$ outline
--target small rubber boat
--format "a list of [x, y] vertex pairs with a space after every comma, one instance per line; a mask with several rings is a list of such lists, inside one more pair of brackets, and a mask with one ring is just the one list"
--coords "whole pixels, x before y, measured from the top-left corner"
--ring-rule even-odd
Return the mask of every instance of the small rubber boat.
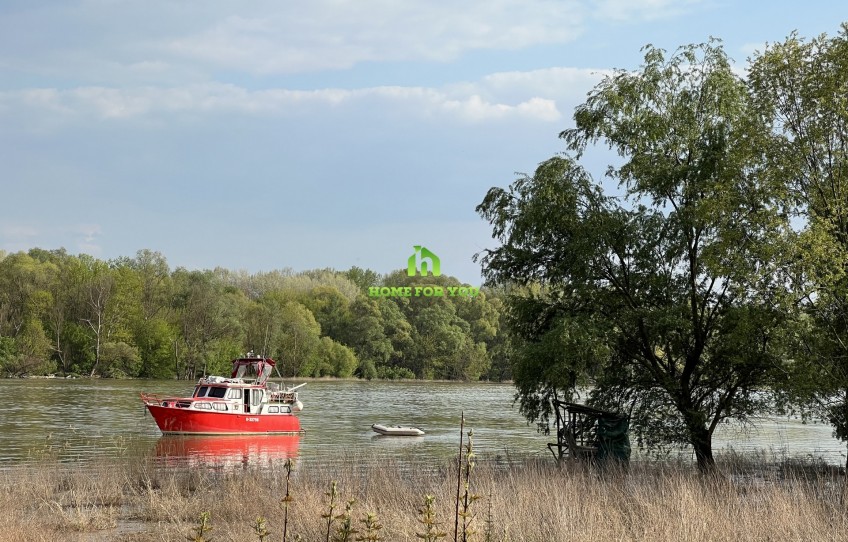
[[421, 436], [425, 434], [425, 432], [419, 428], [408, 426], [388, 426], [380, 424], [374, 424], [371, 426], [373, 431], [382, 435], [397, 436]]

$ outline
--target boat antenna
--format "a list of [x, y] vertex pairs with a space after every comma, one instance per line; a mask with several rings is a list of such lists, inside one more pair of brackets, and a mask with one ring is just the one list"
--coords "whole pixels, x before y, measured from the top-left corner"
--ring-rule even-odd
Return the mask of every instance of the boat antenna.
[[283, 378], [276, 363], [274, 366], [274, 368], [282, 384]]

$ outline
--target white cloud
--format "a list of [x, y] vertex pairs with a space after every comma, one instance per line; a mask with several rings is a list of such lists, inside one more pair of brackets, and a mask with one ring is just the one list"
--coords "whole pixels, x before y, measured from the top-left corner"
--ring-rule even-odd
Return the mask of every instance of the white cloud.
[[606, 75], [613, 74], [612, 70], [604, 69], [587, 69], [567, 67], [554, 67], [538, 70], [502, 72], [486, 75], [479, 84], [490, 90], [493, 94], [500, 95], [530, 94], [547, 97], [557, 97], [561, 100], [566, 97], [570, 100], [583, 100], [586, 93]]
[[230, 74], [274, 75], [347, 69], [362, 63], [412, 61], [445, 62], [478, 50], [513, 51], [535, 46], [568, 43], [583, 33], [588, 11], [585, 0], [429, 0], [425, 2], [396, 2], [388, 0], [316, 0], [308, 2], [282, 2], [278, 0], [180, 2], [167, 0], [126, 0], [119, 2], [67, 2], [47, 7], [24, 3], [0, 16], [0, 66], [13, 72], [76, 80], [105, 85], [131, 81], [161, 84], [215, 79], [221, 69]]
[[363, 62], [413, 60], [448, 61], [468, 51], [484, 49], [515, 50], [539, 44], [565, 43], [576, 38], [582, 31], [585, 9], [576, 0], [491, 0], [410, 2], [322, 0], [308, 3], [269, 2], [234, 13], [225, 14], [201, 30], [184, 34], [159, 45], [166, 54], [228, 69], [258, 74], [290, 73], [328, 69], [345, 69]]
[[513, 117], [520, 117], [544, 121], [555, 121], [562, 118], [555, 99], [522, 92], [523, 97], [507, 102], [481, 96], [479, 89], [491, 95], [504, 89], [488, 88], [485, 83], [479, 88], [475, 85], [465, 85], [462, 90], [388, 86], [357, 89], [321, 89], [308, 91], [283, 89], [251, 90], [230, 84], [207, 84], [176, 88], [145, 87], [128, 89], [97, 87], [85, 87], [66, 90], [50, 89], [33, 89], [0, 93], [0, 111], [5, 111], [4, 115], [13, 115], [21, 106], [32, 114], [51, 116], [55, 122], [60, 114], [68, 123], [76, 118], [130, 119], [176, 113], [226, 113], [292, 115], [320, 112], [332, 108], [346, 107], [363, 109], [372, 104], [395, 107], [409, 115], [429, 117], [445, 115], [469, 122], [481, 122]]
[[253, 90], [232, 84], [206, 83], [175, 87], [134, 87], [122, 88], [94, 86], [67, 89], [41, 88], [0, 92], [0, 119], [24, 114], [28, 130], [51, 131], [60, 126], [93, 119], [115, 121], [171, 121], [173, 115], [189, 114], [193, 117], [218, 114], [296, 116], [315, 115], [323, 116], [347, 112], [368, 111], [376, 114], [385, 111], [408, 118], [431, 119], [476, 123], [521, 119], [542, 122], [558, 122], [576, 105], [585, 99], [585, 95], [609, 70], [555, 67], [541, 70], [500, 72], [487, 75], [476, 81], [450, 84], [439, 88], [415, 86], [382, 86], [353, 89], [328, 88], [311, 90], [276, 88]]

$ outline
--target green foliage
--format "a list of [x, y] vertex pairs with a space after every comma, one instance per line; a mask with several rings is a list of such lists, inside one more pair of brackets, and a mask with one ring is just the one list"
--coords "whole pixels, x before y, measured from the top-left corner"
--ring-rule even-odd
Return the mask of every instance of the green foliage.
[[0, 336], [0, 375], [5, 376], [11, 376], [17, 373], [16, 367], [14, 367], [18, 355], [14, 339], [10, 337], [6, 337]]
[[268, 531], [265, 518], [261, 516], [257, 517], [253, 526], [253, 530], [257, 537], [260, 542], [264, 542], [271, 535], [270, 531]]
[[301, 303], [309, 309], [319, 324], [323, 335], [327, 336], [335, 340], [343, 340], [351, 317], [349, 309], [350, 302], [337, 288], [329, 286], [320, 286], [315, 288], [302, 298]]
[[[393, 305], [392, 301], [371, 299], [360, 295], [350, 306], [350, 322], [346, 335], [343, 340], [354, 349], [359, 360], [358, 374], [365, 378], [374, 378], [377, 373], [376, 367], [385, 365], [395, 352], [393, 344], [386, 331], [386, 325], [390, 325], [381, 309], [383, 305]], [[398, 312], [391, 315], [402, 318], [402, 314]]]
[[361, 520], [364, 528], [360, 535], [356, 537], [356, 540], [362, 542], [377, 542], [382, 539], [379, 535], [383, 526], [379, 522], [377, 515], [371, 512], [367, 512], [366, 517]]
[[315, 376], [333, 376], [345, 378], [352, 376], [358, 365], [358, 361], [353, 351], [348, 347], [334, 341], [330, 338], [325, 336], [321, 340], [317, 355], [326, 371], [324, 374], [312, 375]]
[[[7, 374], [70, 373], [118, 377], [177, 378], [194, 379], [203, 374], [226, 374], [231, 359], [251, 351], [274, 358], [284, 376], [388, 378], [434, 377], [464, 379], [491, 378], [489, 345], [502, 341], [499, 307], [482, 295], [474, 299], [408, 300], [367, 297], [368, 288], [390, 279], [397, 285], [421, 283], [421, 278], [409, 278], [405, 272], [383, 278], [372, 271], [353, 268], [345, 273], [327, 269], [295, 273], [289, 270], [253, 274], [217, 269], [210, 271], [170, 270], [162, 254], [143, 249], [134, 256], [102, 261], [87, 255], [73, 256], [62, 250], [33, 249], [28, 253], [11, 254], [0, 260], [0, 335], [14, 342], [14, 355], [7, 354], [2, 362]], [[445, 276], [435, 279], [439, 285], [459, 285], [457, 279]]]
[[[713, 465], [711, 438], [718, 423], [731, 417], [741, 421], [765, 406], [756, 392], [771, 382], [772, 373], [780, 364], [777, 337], [784, 319], [779, 254], [788, 229], [773, 187], [760, 176], [760, 145], [765, 126], [748, 98], [745, 83], [734, 74], [721, 47], [712, 43], [682, 47], [670, 58], [662, 50], [646, 47], [644, 64], [637, 71], [617, 71], [603, 80], [575, 112], [576, 127], [560, 134], [576, 157], [556, 156], [539, 165], [534, 175], [521, 177], [507, 190], [492, 187], [478, 208], [503, 246], [480, 255], [488, 281], [510, 288], [506, 299], [509, 324], [520, 340], [513, 367], [522, 409], [530, 419], [544, 422], [553, 396], [569, 398], [584, 377], [595, 385], [590, 402], [631, 413], [633, 430], [649, 445], [690, 443], [702, 469]], [[621, 183], [627, 199], [608, 195], [576, 162], [587, 146], [601, 141], [624, 158], [621, 167], [610, 167], [607, 174]], [[742, 338], [752, 330], [744, 316], [756, 315], [757, 332], [746, 344]]]
[[330, 542], [331, 531], [333, 523], [336, 519], [335, 510], [338, 506], [338, 490], [336, 481], [332, 481], [330, 485], [329, 491], [325, 494], [328, 498], [328, 505], [327, 512], [321, 515], [326, 521], [325, 542]]
[[404, 367], [380, 366], [376, 371], [375, 376], [376, 378], [390, 380], [410, 379], [415, 379], [416, 377], [415, 373]]
[[198, 524], [193, 528], [194, 533], [186, 537], [189, 540], [193, 542], [211, 542], [212, 538], [208, 535], [212, 530], [210, 523], [210, 512], [202, 512], [198, 518]]
[[141, 366], [141, 362], [138, 349], [123, 342], [108, 342], [103, 345], [101, 356], [101, 371], [104, 376], [115, 378], [124, 378], [137, 375]]
[[361, 293], [366, 293], [369, 287], [377, 285], [380, 281], [381, 278], [379, 274], [369, 269], [363, 269], [355, 266], [344, 273], [348, 279], [359, 287]]
[[66, 361], [68, 365], [63, 370], [66, 374], [70, 373], [83, 374], [89, 374], [90, 370], [94, 363], [94, 351], [91, 345], [91, 340], [86, 328], [81, 324], [74, 322], [66, 322], [63, 328], [61, 338]]
[[346, 502], [344, 511], [335, 518], [339, 523], [336, 532], [333, 537], [333, 542], [348, 542], [353, 540], [353, 536], [360, 532], [354, 527], [352, 515], [352, 509], [355, 502], [352, 498]]
[[283, 374], [306, 376], [321, 374], [322, 362], [319, 356], [320, 338], [320, 327], [311, 312], [300, 303], [290, 301], [284, 303], [279, 310], [279, 320], [280, 332], [272, 346], [272, 352], [274, 359], [278, 360], [280, 369]]
[[440, 530], [439, 527], [440, 523], [437, 519], [434, 507], [435, 500], [435, 496], [431, 495], [425, 495], [424, 501], [424, 505], [419, 511], [420, 516], [418, 520], [424, 527], [423, 533], [416, 533], [416, 536], [424, 542], [436, 542], [441, 538], [447, 537], [447, 533]]
[[460, 540], [465, 542], [477, 531], [473, 526], [473, 521], [475, 516], [472, 510], [472, 504], [480, 498], [480, 496], [471, 492], [471, 481], [473, 470], [476, 464], [476, 455], [473, 450], [473, 430], [469, 430], [464, 456], [461, 475], [463, 484], [463, 493], [460, 499], [460, 504], [458, 513], [460, 520]]
[[164, 319], [160, 317], [150, 317], [152, 318], [139, 320], [134, 327], [134, 338], [138, 348], [141, 361], [138, 376], [150, 378], [164, 378], [173, 375], [174, 350], [177, 334], [174, 328]]
[[848, 441], [848, 263], [848, 110], [848, 25], [843, 24], [838, 35], [830, 38], [824, 35], [805, 41], [793, 33], [783, 42], [769, 45], [753, 59], [750, 71], [752, 93], [763, 117], [773, 120], [770, 143], [765, 147], [770, 178], [785, 191], [783, 200], [790, 212], [803, 217], [803, 225], [787, 258], [793, 288], [802, 312], [796, 323], [793, 356], [796, 362], [783, 388], [789, 398], [803, 407], [805, 414], [831, 422], [837, 437]]

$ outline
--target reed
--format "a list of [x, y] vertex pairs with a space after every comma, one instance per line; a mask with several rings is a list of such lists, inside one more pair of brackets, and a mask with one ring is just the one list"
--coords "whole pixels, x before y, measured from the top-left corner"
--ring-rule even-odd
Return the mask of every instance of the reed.
[[[396, 541], [445, 540], [441, 526], [454, 519], [457, 475], [470, 480], [469, 494], [478, 494], [486, 517], [477, 534], [466, 531], [468, 540], [521, 541], [584, 540], [589, 542], [610, 540], [695, 541], [781, 540], [826, 541], [844, 540], [848, 527], [845, 475], [839, 470], [811, 462], [767, 464], [737, 456], [719, 464], [719, 476], [700, 476], [688, 463], [632, 463], [628, 471], [598, 470], [575, 464], [558, 466], [548, 459], [509, 465], [488, 463], [479, 457], [469, 479], [457, 464], [435, 464], [426, 469], [411, 469], [405, 464], [359, 458], [330, 466], [300, 464], [296, 472], [286, 471], [283, 462], [262, 470], [249, 468], [229, 471], [164, 469], [144, 461], [107, 461], [86, 465], [33, 464], [0, 470], [0, 541], [52, 541], [114, 540], [131, 542], [184, 541], [188, 533], [208, 538], [208, 527], [214, 526], [214, 540], [245, 540], [277, 533], [264, 539], [281, 539], [285, 523], [290, 540], [354, 539]], [[361, 518], [360, 509], [373, 514], [370, 524]], [[206, 513], [206, 526], [198, 533], [199, 519]], [[279, 504], [289, 494], [285, 510]], [[357, 507], [344, 507], [353, 499]]]

